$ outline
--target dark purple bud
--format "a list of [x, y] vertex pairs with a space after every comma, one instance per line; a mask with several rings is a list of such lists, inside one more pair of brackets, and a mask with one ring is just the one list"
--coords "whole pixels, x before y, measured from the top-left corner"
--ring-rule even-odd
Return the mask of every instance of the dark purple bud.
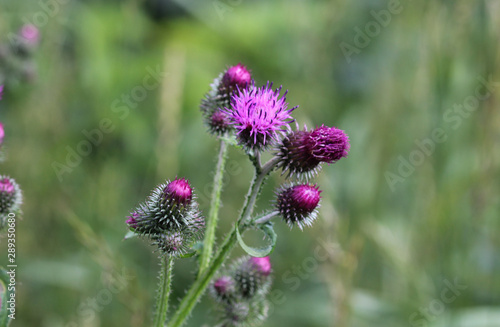
[[129, 227], [129, 228], [133, 230], [137, 227], [137, 223], [140, 216], [137, 212], [134, 212], [131, 214], [132, 215], [127, 217], [126, 223]]
[[220, 110], [216, 109], [211, 116], [209, 120], [209, 128], [211, 133], [214, 134], [218, 135], [222, 135], [232, 128], [228, 119], [227, 115]]
[[229, 67], [223, 76], [221, 83], [221, 87], [227, 90], [232, 91], [236, 90], [237, 88], [242, 89], [246, 88], [250, 84], [252, 79], [250, 71], [246, 67], [239, 63], [235, 66]]
[[302, 230], [305, 225], [310, 226], [316, 218], [317, 214], [316, 208], [317, 208], [321, 197], [320, 196], [321, 191], [319, 191], [317, 185], [300, 184], [289, 187], [280, 189], [277, 193], [276, 207], [282, 217], [290, 227], [297, 225]]
[[164, 189], [164, 196], [166, 200], [173, 200], [176, 204], [189, 205], [191, 202], [193, 195], [192, 189], [188, 181], [184, 177], [180, 179], [176, 179], [170, 182]]
[[328, 127], [323, 125], [311, 131], [306, 130], [290, 132], [280, 145], [278, 155], [281, 159], [280, 165], [284, 172], [288, 170], [289, 175], [297, 175], [309, 178], [316, 174], [319, 169], [321, 163], [326, 163], [331, 164], [348, 155], [350, 145], [348, 137], [345, 132], [334, 127]]

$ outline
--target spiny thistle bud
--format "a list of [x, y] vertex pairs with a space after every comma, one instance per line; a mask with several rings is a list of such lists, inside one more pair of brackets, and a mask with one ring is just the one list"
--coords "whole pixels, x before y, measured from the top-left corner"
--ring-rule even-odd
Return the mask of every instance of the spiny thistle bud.
[[131, 230], [152, 240], [153, 244], [157, 246], [161, 252], [175, 256], [185, 254], [191, 245], [202, 237], [205, 226], [205, 221], [199, 212], [198, 205], [195, 200], [193, 190], [186, 179], [182, 178], [159, 185], [152, 193], [145, 202], [138, 206], [128, 217], [126, 223]]
[[228, 131], [231, 127], [228, 120], [227, 115], [220, 110], [216, 109], [210, 118], [209, 127], [209, 131], [213, 134], [218, 135], [222, 135]]
[[249, 86], [252, 80], [251, 74], [249, 70], [243, 65], [240, 63], [235, 66], [233, 66], [227, 69], [222, 78], [221, 85], [220, 83], [219, 89], [220, 93], [225, 92], [230, 94], [239, 89], [244, 89]]
[[321, 191], [319, 191], [317, 185], [301, 184], [293, 186], [283, 187], [277, 191], [276, 207], [283, 219], [291, 228], [296, 225], [302, 230], [306, 226], [311, 226], [317, 215], [317, 208], [321, 197], [320, 196]]
[[230, 122], [237, 130], [237, 136], [239, 143], [248, 149], [260, 150], [266, 148], [273, 140], [277, 140], [282, 132], [282, 127], [294, 120], [290, 114], [296, 107], [289, 109], [286, 100], [287, 90], [280, 99], [281, 87], [273, 91], [272, 84], [268, 83], [264, 86], [259, 88], [251, 87], [247, 89], [240, 90], [232, 97], [231, 108], [226, 107], [222, 111], [227, 114]]
[[236, 282], [237, 292], [244, 298], [248, 299], [253, 297], [257, 294], [266, 294], [270, 286], [271, 278], [270, 280], [271, 265], [268, 257], [262, 258], [250, 257], [252, 258], [244, 257], [238, 261], [234, 267], [234, 278]]
[[15, 212], [19, 210], [22, 203], [22, 194], [21, 190], [19, 186], [15, 181], [15, 180], [5, 175], [1, 175], [0, 178], [0, 228], [4, 228], [5, 221], [9, 213]]
[[212, 296], [216, 301], [221, 302], [226, 302], [231, 301], [234, 297], [235, 287], [235, 283], [232, 277], [227, 275], [223, 275], [215, 280], [212, 284], [209, 290]]
[[230, 67], [216, 78], [210, 86], [211, 88], [201, 103], [200, 108], [204, 117], [205, 124], [207, 125], [210, 133], [216, 135], [223, 135], [231, 130], [232, 126], [230, 125], [226, 114], [219, 109], [230, 106], [231, 96], [235, 93], [237, 89], [244, 89], [249, 87], [252, 81], [250, 72], [246, 68], [245, 66], [238, 64], [238, 65]]
[[297, 175], [300, 177], [304, 176], [309, 179], [316, 174], [320, 168], [320, 163], [334, 163], [343, 157], [347, 157], [350, 147], [349, 139], [345, 132], [334, 127], [328, 127], [323, 125], [311, 131], [303, 130], [294, 131], [290, 132], [279, 147], [278, 155], [281, 159], [279, 166], [283, 168], [283, 172], [288, 171], [289, 175]]

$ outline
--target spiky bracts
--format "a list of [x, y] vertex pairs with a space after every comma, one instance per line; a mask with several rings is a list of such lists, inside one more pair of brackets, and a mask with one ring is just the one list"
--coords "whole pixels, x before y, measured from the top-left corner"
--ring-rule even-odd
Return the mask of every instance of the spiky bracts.
[[19, 212], [22, 202], [22, 192], [19, 186], [16, 181], [8, 176], [4, 175], [0, 175], [0, 230], [4, 228], [6, 223], [7, 218], [9, 213], [15, 213]]
[[130, 229], [136, 233], [150, 239], [153, 245], [157, 246], [162, 253], [174, 256], [179, 256], [188, 252], [193, 243], [201, 239], [203, 235], [205, 225], [205, 221], [199, 211], [197, 202], [195, 200], [193, 190], [186, 179], [182, 178], [166, 182], [156, 187], [146, 201], [138, 206], [131, 214], [128, 218], [126, 222]]
[[236, 327], [249, 326], [257, 326], [266, 319], [268, 311], [268, 303], [266, 297], [272, 281], [270, 276], [271, 272], [271, 265], [268, 257], [260, 258], [246, 256], [235, 261], [228, 270], [213, 281], [209, 290], [212, 296], [218, 304], [219, 320], [222, 326], [232, 326]]
[[277, 141], [283, 132], [284, 126], [294, 121], [290, 114], [296, 107], [289, 109], [286, 100], [287, 90], [280, 99], [281, 86], [275, 90], [272, 89], [272, 83], [268, 83], [264, 86], [259, 88], [253, 87], [241, 90], [233, 95], [230, 108], [226, 107], [222, 111], [227, 114], [230, 122], [236, 130], [238, 142], [247, 149], [260, 150], [264, 149], [270, 145], [273, 141]]
[[238, 89], [242, 90], [250, 86], [252, 81], [251, 74], [249, 70], [244, 66], [238, 63], [238, 65], [230, 67], [216, 78], [210, 86], [210, 90], [205, 96], [201, 103], [200, 108], [203, 115], [204, 121], [207, 126], [210, 133], [216, 135], [223, 135], [232, 129], [228, 117], [221, 109], [226, 107], [230, 107], [231, 97]]
[[321, 163], [333, 163], [348, 155], [350, 145], [348, 137], [343, 130], [338, 129], [334, 127], [328, 127], [323, 125], [311, 131], [303, 130], [291, 131], [283, 140], [279, 146], [277, 156], [281, 158], [279, 166], [283, 168], [283, 172], [288, 172], [289, 175], [295, 175], [299, 177], [312, 178], [319, 171]]
[[297, 226], [302, 230], [306, 226], [311, 226], [317, 216], [317, 209], [321, 198], [320, 194], [321, 192], [317, 185], [305, 184], [298, 184], [281, 187], [277, 192], [276, 208], [282, 218], [290, 227]]

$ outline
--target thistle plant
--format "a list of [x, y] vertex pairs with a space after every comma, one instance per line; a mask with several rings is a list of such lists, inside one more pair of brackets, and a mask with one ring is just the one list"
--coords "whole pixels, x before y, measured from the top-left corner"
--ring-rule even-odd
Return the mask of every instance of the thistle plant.
[[[295, 121], [291, 113], [299, 106], [290, 107], [286, 99], [287, 92], [281, 86], [276, 88], [269, 81], [262, 86], [257, 86], [250, 72], [244, 65], [238, 64], [227, 69], [214, 79], [200, 106], [207, 132], [219, 140], [219, 149], [210, 204], [206, 220], [198, 208], [192, 188], [186, 178], [177, 178], [158, 186], [144, 202], [132, 210], [126, 221], [130, 236], [139, 236], [150, 242], [159, 252], [162, 263], [154, 326], [178, 327], [184, 325], [197, 302], [208, 289], [216, 307], [218, 326], [257, 326], [266, 319], [268, 311], [267, 294], [271, 286], [271, 266], [270, 255], [277, 243], [277, 236], [273, 228], [274, 218], [278, 217], [291, 228], [297, 227], [302, 230], [316, 222], [322, 191], [311, 180], [317, 175], [324, 163], [332, 164], [347, 156], [350, 148], [349, 139], [343, 130], [322, 125], [313, 129], [293, 130], [289, 124]], [[254, 174], [238, 218], [232, 222], [234, 227], [217, 246], [218, 250], [213, 251], [216, 244], [215, 233], [217, 228], [227, 150], [229, 146], [237, 147], [248, 157], [254, 168]], [[172, 268], [174, 260], [196, 256], [199, 264], [198, 275], [170, 318], [166, 320]], [[275, 170], [280, 170], [286, 181], [276, 191], [276, 197], [270, 203], [269, 210], [261, 215], [254, 215], [255, 204], [267, 177]], [[248, 246], [241, 236], [249, 229], [260, 230], [266, 237], [269, 243], [259, 248]], [[250, 255], [234, 261], [227, 269], [222, 268], [233, 248], [238, 244]], [[271, 153], [271, 160], [261, 163], [261, 155], [266, 152]]]

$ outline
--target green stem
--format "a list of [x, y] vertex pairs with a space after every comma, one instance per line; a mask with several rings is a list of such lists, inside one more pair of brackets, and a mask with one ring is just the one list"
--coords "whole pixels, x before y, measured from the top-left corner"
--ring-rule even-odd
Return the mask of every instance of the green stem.
[[206, 224], [205, 236], [202, 253], [200, 259], [200, 265], [198, 274], [198, 278], [200, 277], [208, 266], [211, 258], [215, 241], [215, 233], [218, 219], [218, 215], [220, 204], [220, 198], [222, 187], [224, 169], [227, 156], [227, 143], [223, 140], [221, 140], [217, 163], [216, 171], [213, 183], [214, 186], [211, 197], [210, 209]]
[[244, 223], [251, 216], [254, 206], [262, 185], [265, 178], [275, 167], [279, 160], [278, 158], [273, 158], [262, 167], [256, 167], [256, 172], [253, 180], [250, 186], [248, 194], [246, 197], [241, 214], [231, 233], [227, 236], [219, 251], [215, 257], [199, 278], [195, 281], [182, 300], [176, 312], [170, 321], [169, 327], [178, 327], [182, 326], [201, 296], [205, 291], [216, 272], [227, 258], [237, 241], [237, 229], [238, 225], [241, 235], [245, 231], [248, 225]]
[[161, 258], [160, 282], [157, 301], [156, 306], [155, 318], [153, 327], [163, 327], [165, 324], [168, 308], [168, 303], [169, 297], [171, 290], [171, 283], [173, 263], [173, 257], [169, 255], [159, 257]]

